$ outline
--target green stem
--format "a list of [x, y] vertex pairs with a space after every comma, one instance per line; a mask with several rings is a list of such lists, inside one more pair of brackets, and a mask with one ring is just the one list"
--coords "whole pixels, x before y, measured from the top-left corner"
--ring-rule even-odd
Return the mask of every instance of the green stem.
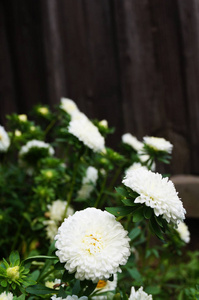
[[78, 162], [76, 162], [73, 174], [72, 179], [70, 190], [67, 196], [66, 202], [67, 200], [67, 202], [63, 216], [63, 221], [64, 219], [67, 215], [67, 211], [72, 199], [73, 189], [74, 191], [74, 186], [76, 181], [76, 177], [77, 171], [79, 164], [79, 160], [76, 161]]
[[45, 130], [45, 134], [44, 132], [45, 136], [46, 136], [51, 129], [55, 124], [56, 123], [56, 119], [55, 119], [51, 121]]
[[104, 191], [106, 184], [107, 180], [107, 176], [108, 175], [104, 176], [104, 179], [102, 183], [101, 189], [99, 193], [96, 201], [94, 207], [97, 208], [99, 204], [102, 197], [102, 195]]
[[21, 222], [18, 227], [15, 237], [14, 241], [12, 245], [11, 251], [16, 250], [15, 248], [20, 234], [22, 226], [23, 226], [24, 220], [23, 218], [21, 221]]

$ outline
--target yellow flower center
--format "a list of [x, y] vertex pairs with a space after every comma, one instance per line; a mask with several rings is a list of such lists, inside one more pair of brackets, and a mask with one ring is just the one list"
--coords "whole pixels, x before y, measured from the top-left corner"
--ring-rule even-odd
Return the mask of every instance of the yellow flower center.
[[103, 248], [103, 244], [101, 235], [97, 233], [94, 234], [96, 235], [91, 234], [87, 234], [82, 241], [83, 242], [84, 248], [89, 254], [94, 254], [100, 252]]
[[107, 281], [103, 280], [99, 280], [97, 284], [97, 287], [95, 287], [100, 289], [103, 288], [107, 285]]
[[20, 276], [19, 271], [19, 266], [14, 266], [16, 267], [9, 267], [7, 270], [7, 275], [10, 279], [15, 280], [19, 279], [19, 274]]

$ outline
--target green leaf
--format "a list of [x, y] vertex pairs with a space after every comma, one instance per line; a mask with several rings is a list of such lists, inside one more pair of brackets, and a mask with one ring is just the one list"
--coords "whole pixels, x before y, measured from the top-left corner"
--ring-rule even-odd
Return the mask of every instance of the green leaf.
[[40, 271], [38, 270], [36, 270], [29, 275], [29, 276], [31, 279], [36, 281], [38, 278], [40, 274]]
[[125, 198], [125, 199], [120, 200], [122, 201], [124, 205], [129, 206], [136, 206], [137, 204], [132, 201], [134, 200], [130, 199]]
[[62, 263], [58, 261], [54, 266], [55, 270], [65, 270], [64, 267], [65, 263]]
[[40, 284], [39, 284], [29, 287], [26, 288], [26, 291], [31, 294], [38, 295], [43, 295], [47, 294], [58, 293], [58, 291], [54, 289], [51, 289]]
[[78, 295], [81, 289], [80, 282], [80, 280], [76, 280], [75, 284], [74, 285], [72, 290], [72, 294], [77, 295]]
[[151, 207], [145, 206], [144, 209], [144, 216], [146, 219], [150, 219], [153, 213], [153, 209]]
[[3, 287], [7, 287], [7, 281], [6, 280], [2, 280], [1, 283], [2, 288]]
[[18, 251], [14, 251], [10, 254], [9, 259], [12, 266], [16, 266], [20, 264], [20, 257]]
[[149, 226], [151, 230], [155, 235], [156, 233], [156, 236], [162, 240], [164, 240], [163, 233], [161, 230], [161, 228], [156, 221], [156, 220], [155, 218], [151, 218], [149, 221]]
[[58, 293], [58, 297], [60, 297], [64, 299], [65, 298], [68, 296], [65, 291], [63, 287], [61, 286]]
[[22, 262], [26, 263], [30, 261], [45, 260], [47, 259], [52, 260], [56, 260], [54, 259], [58, 260], [58, 257], [56, 256], [51, 256], [37, 255], [39, 256], [29, 257], [27, 258]]
[[72, 280], [73, 278], [74, 280], [74, 273], [70, 274], [66, 271], [65, 271], [62, 277], [62, 282], [67, 282]]
[[137, 222], [141, 221], [144, 217], [143, 212], [144, 207], [142, 206], [133, 211], [133, 222]]
[[116, 192], [120, 195], [124, 197], [128, 197], [128, 193], [124, 187], [115, 187]]
[[134, 228], [133, 228], [129, 234], [129, 238], [132, 240], [136, 239], [140, 234], [141, 233], [141, 229], [138, 227]]
[[145, 292], [149, 294], [156, 295], [160, 293], [161, 292], [161, 288], [158, 286], [149, 286], [145, 288]]
[[137, 267], [136, 269], [135, 267], [131, 269], [127, 268], [128, 271], [132, 278], [135, 279], [139, 284], [140, 282], [140, 286], [143, 282], [142, 277], [138, 270], [137, 271]]
[[133, 207], [129, 206], [124, 206], [122, 207], [106, 207], [105, 209], [110, 213], [118, 217], [119, 216], [125, 216], [131, 213], [133, 213], [131, 212], [135, 209]]

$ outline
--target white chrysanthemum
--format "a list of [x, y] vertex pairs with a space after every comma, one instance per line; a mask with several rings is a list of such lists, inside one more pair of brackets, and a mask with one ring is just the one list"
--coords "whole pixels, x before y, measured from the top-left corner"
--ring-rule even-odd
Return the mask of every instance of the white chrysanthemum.
[[190, 241], [190, 233], [188, 229], [188, 227], [184, 222], [180, 222], [177, 227], [176, 229], [179, 234], [180, 238], [186, 243], [189, 243]]
[[0, 294], [0, 300], [12, 300], [13, 298], [13, 294], [11, 292], [5, 293], [7, 292], [4, 292]]
[[10, 145], [10, 139], [8, 135], [3, 126], [0, 125], [0, 152], [6, 152], [8, 148]]
[[147, 167], [142, 165], [142, 164], [138, 162], [134, 162], [136, 163], [133, 163], [130, 167], [125, 170], [125, 173], [126, 175], [133, 170], [140, 168], [143, 168], [147, 170]]
[[154, 209], [155, 216], [163, 215], [162, 216], [167, 222], [171, 222], [176, 224], [183, 220], [186, 212], [180, 199], [179, 198], [174, 186], [172, 182], [167, 178], [162, 178], [162, 175], [158, 173], [154, 173], [143, 168], [140, 168], [133, 170], [127, 174], [123, 180], [124, 185], [125, 185], [140, 195], [135, 199], [135, 203], [145, 203], [145, 205], [150, 207]]
[[[57, 234], [58, 228], [64, 217], [64, 215], [67, 203], [66, 201], [57, 200], [52, 203], [52, 204], [47, 206], [49, 210], [49, 212], [47, 213], [50, 219], [48, 220], [43, 221], [43, 224], [46, 225], [46, 229], [47, 237], [51, 242], [53, 241], [56, 234]], [[67, 209], [66, 216], [67, 218], [70, 214], [71, 216], [74, 212], [74, 210], [73, 208], [69, 206]]]
[[143, 143], [139, 141], [136, 137], [129, 133], [125, 133], [127, 134], [122, 135], [122, 142], [131, 146], [134, 150], [139, 151], [142, 149], [143, 149]]
[[86, 117], [83, 117], [79, 119], [75, 118], [70, 121], [68, 129], [69, 133], [70, 133], [75, 136], [88, 147], [94, 151], [95, 152], [99, 152], [104, 151], [105, 146], [105, 142], [104, 138], [100, 133], [97, 127]]
[[[58, 200], [56, 200], [51, 204], [47, 206], [49, 210], [50, 218], [50, 219], [55, 221], [58, 222], [62, 221], [62, 220], [64, 216], [65, 211], [67, 203], [66, 201]], [[69, 206], [67, 209], [66, 216], [67, 218], [70, 214], [71, 216], [74, 212], [74, 210], [73, 208]]]
[[52, 242], [54, 241], [54, 237], [56, 236], [58, 229], [58, 224], [53, 220], [46, 220], [42, 222], [44, 223], [43, 224], [46, 226], [45, 231], [46, 229], [47, 238]]
[[152, 137], [147, 136], [143, 138], [144, 144], [145, 144], [149, 147], [155, 150], [156, 151], [162, 151], [170, 153], [172, 152], [173, 146], [171, 143], [163, 138], [156, 137], [150, 136]]
[[147, 293], [143, 291], [143, 287], [140, 287], [136, 292], [134, 287], [131, 288], [131, 289], [131, 293], [129, 299], [130, 300], [150, 300], [154, 299], [152, 297], [152, 295], [148, 295]]
[[27, 143], [27, 144], [23, 146], [22, 147], [19, 153], [20, 156], [22, 156], [27, 153], [28, 153], [31, 148], [44, 148], [48, 149], [49, 155], [53, 155], [54, 154], [54, 150], [50, 145], [50, 144], [44, 142], [39, 140], [32, 140], [28, 142]]
[[91, 166], [89, 166], [86, 171], [85, 177], [83, 178], [82, 183], [81, 189], [78, 192], [77, 197], [79, 198], [83, 198], [87, 199], [89, 197], [95, 186], [98, 178], [98, 170], [95, 168]]
[[72, 116], [74, 113], [79, 112], [79, 110], [77, 106], [73, 100], [66, 98], [61, 98], [61, 101], [60, 108]]
[[70, 296], [70, 295], [65, 298], [59, 297], [58, 297], [55, 295], [50, 298], [53, 300], [86, 300], [89, 298], [87, 296], [83, 296], [79, 298], [77, 297], [79, 296], [74, 295]]
[[99, 280], [96, 288], [93, 293], [94, 293], [94, 297], [93, 295], [92, 299], [99, 300], [105, 300], [107, 299], [107, 295], [101, 295], [99, 294], [111, 291], [114, 291], [116, 289], [117, 285], [117, 274], [114, 274], [113, 281], [107, 280]]
[[55, 237], [56, 242], [55, 245], [57, 249], [56, 254], [58, 256], [61, 263], [65, 263], [65, 269], [69, 271], [69, 273], [75, 273], [75, 278], [82, 280], [91, 280], [96, 283], [100, 280], [108, 279], [111, 275], [121, 271], [119, 265], [125, 265], [130, 254], [130, 250], [128, 232], [124, 229], [120, 223], [116, 221], [115, 217], [109, 213], [95, 208], [88, 208], [84, 210], [76, 212], [73, 216], [69, 216], [58, 229], [58, 233]]

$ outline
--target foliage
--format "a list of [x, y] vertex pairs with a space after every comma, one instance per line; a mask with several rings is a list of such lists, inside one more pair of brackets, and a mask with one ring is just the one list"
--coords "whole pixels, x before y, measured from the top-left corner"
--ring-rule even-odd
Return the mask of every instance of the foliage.
[[[1, 254], [0, 275], [0, 293], [7, 292], [12, 292], [15, 299], [50, 299], [54, 295], [65, 298], [69, 295], [86, 296], [90, 298], [97, 295], [101, 292], [105, 299], [128, 299], [132, 285], [137, 289], [142, 285], [146, 293], [153, 295], [154, 299], [199, 299], [199, 252], [187, 252], [185, 245], [176, 229], [161, 216], [157, 216], [151, 207], [134, 202], [139, 195], [121, 183], [129, 167], [136, 163], [148, 169], [154, 168], [156, 162], [169, 163], [171, 155], [164, 151], [156, 151], [144, 144], [141, 152], [134, 149], [130, 145], [121, 142], [119, 153], [109, 147], [105, 147], [103, 151], [94, 151], [76, 136], [72, 135], [68, 130], [70, 122], [74, 117], [73, 113], [65, 110], [60, 106], [51, 111], [50, 107], [38, 105], [32, 109], [30, 116], [13, 114], [7, 117], [8, 121], [6, 127], [10, 140], [10, 145], [7, 151], [0, 152], [0, 215], [1, 233], [0, 250]], [[129, 233], [131, 254], [126, 265], [122, 267], [122, 273], [118, 274], [117, 287], [111, 291], [99, 290], [92, 294], [98, 284], [87, 280], [81, 281], [75, 278], [74, 273], [69, 274], [57, 257], [54, 236], [65, 218], [75, 211], [83, 210], [88, 207], [93, 207], [107, 211], [114, 215], [117, 219]], [[49, 152], [47, 148], [34, 146], [24, 155], [20, 155], [20, 150], [31, 140], [43, 141], [55, 150], [54, 154]], [[93, 123], [104, 138], [113, 133], [113, 128], [108, 128], [107, 122], [94, 120]], [[96, 177], [89, 177], [87, 170], [91, 166], [97, 170]], [[53, 211], [56, 200], [61, 200], [59, 209]]]

